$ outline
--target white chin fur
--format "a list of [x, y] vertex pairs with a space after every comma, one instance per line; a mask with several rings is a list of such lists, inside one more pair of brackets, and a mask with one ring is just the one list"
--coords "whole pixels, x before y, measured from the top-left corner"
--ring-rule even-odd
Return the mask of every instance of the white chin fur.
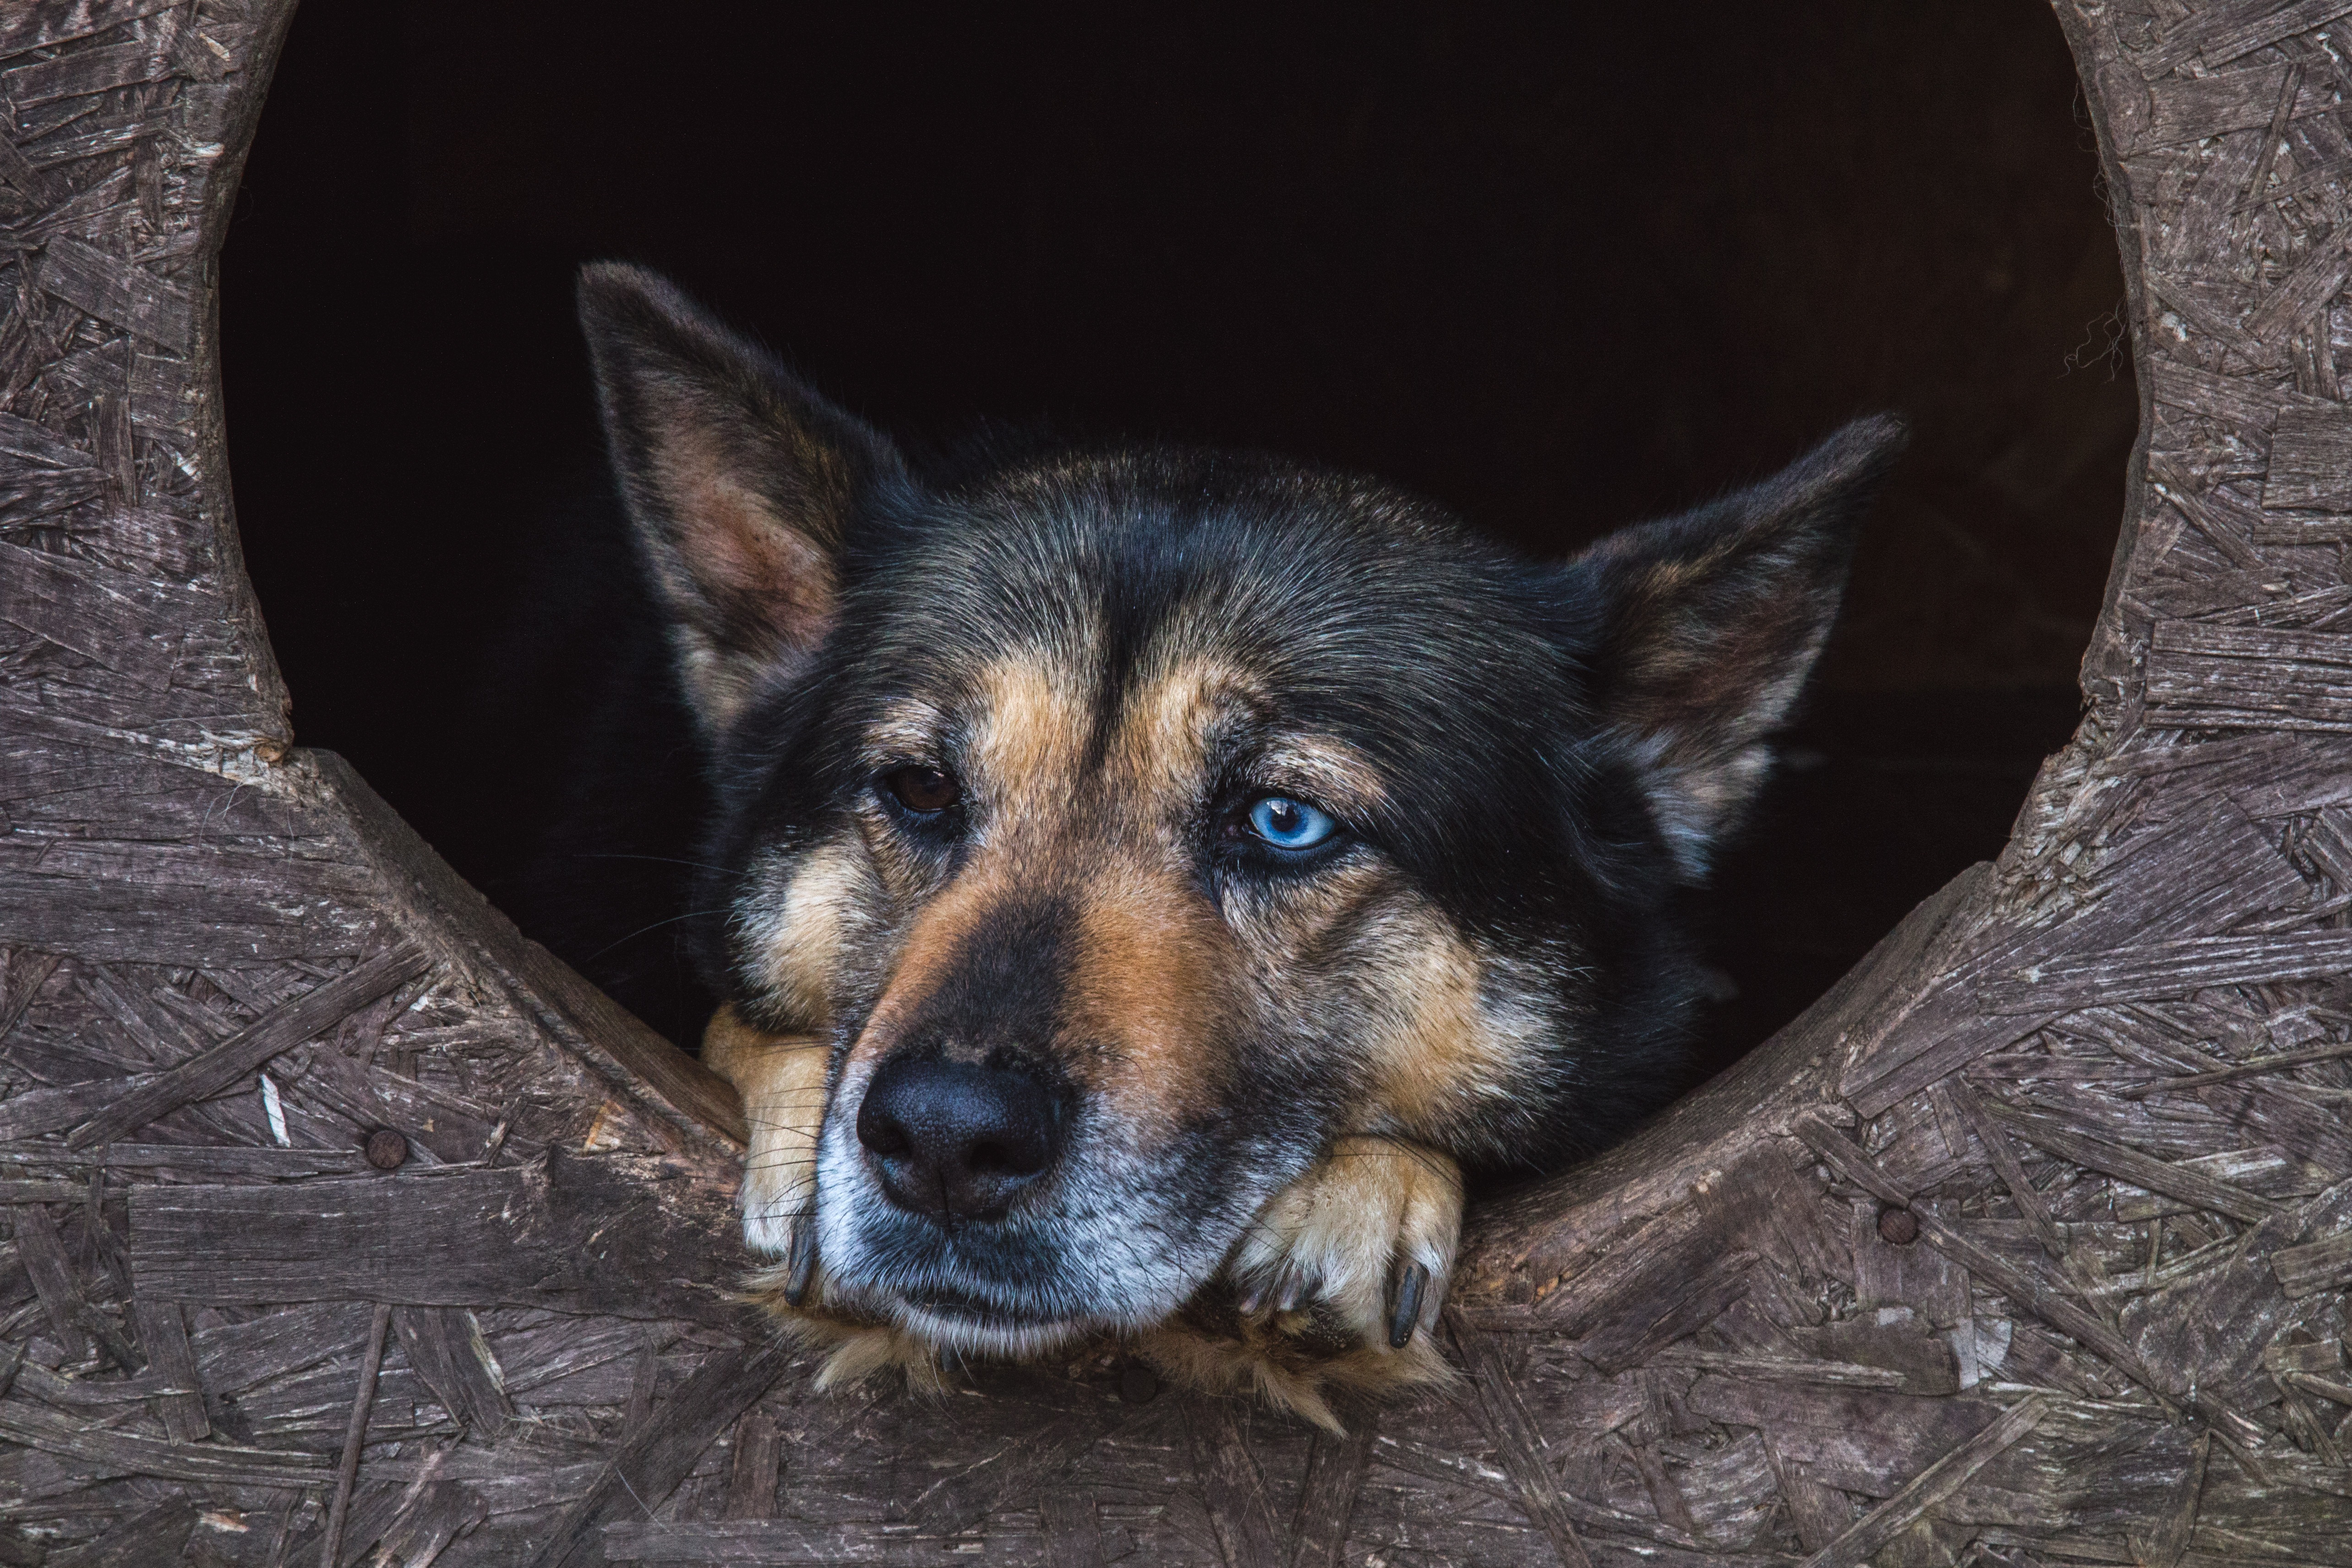
[[1018, 1325], [985, 1322], [956, 1315], [946, 1315], [895, 1300], [887, 1303], [890, 1317], [905, 1333], [947, 1352], [1019, 1359], [1045, 1354], [1106, 1326], [1087, 1320]]

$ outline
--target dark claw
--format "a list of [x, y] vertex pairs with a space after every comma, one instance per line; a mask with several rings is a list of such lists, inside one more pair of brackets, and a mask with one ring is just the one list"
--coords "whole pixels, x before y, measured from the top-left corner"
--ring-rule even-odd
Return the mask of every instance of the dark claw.
[[788, 1258], [788, 1273], [783, 1295], [787, 1304], [796, 1308], [802, 1304], [812, 1284], [816, 1262], [816, 1251], [814, 1218], [804, 1218], [795, 1225]]
[[1391, 1349], [1402, 1349], [1408, 1344], [1417, 1325], [1424, 1293], [1430, 1276], [1427, 1268], [1416, 1261], [1405, 1261], [1392, 1273], [1391, 1284], [1391, 1307], [1388, 1337]]
[[1247, 1317], [1257, 1315], [1265, 1304], [1267, 1282], [1262, 1279], [1254, 1281], [1244, 1288], [1236, 1301], [1236, 1310], [1241, 1316]]
[[1297, 1310], [1309, 1293], [1310, 1284], [1304, 1273], [1294, 1270], [1286, 1273], [1282, 1281], [1276, 1303], [1277, 1312], [1287, 1312]]

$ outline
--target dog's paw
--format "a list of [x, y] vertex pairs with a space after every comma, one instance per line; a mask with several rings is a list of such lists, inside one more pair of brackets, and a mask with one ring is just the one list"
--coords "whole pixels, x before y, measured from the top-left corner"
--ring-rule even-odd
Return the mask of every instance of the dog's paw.
[[1453, 1373], [1433, 1342], [1433, 1331], [1456, 1252], [1463, 1208], [1462, 1176], [1452, 1157], [1422, 1145], [1375, 1137], [1349, 1137], [1269, 1203], [1222, 1275], [1175, 1319], [1139, 1336], [1137, 1347], [1177, 1381], [1213, 1391], [1251, 1386], [1271, 1402], [1335, 1431], [1340, 1427], [1327, 1396], [1341, 1387], [1378, 1396], [1415, 1385], [1448, 1382]]
[[854, 1384], [887, 1370], [900, 1370], [911, 1387], [936, 1391], [940, 1387], [938, 1357], [933, 1349], [894, 1327], [831, 1301], [816, 1245], [816, 1154], [825, 1110], [829, 1047], [815, 1037], [767, 1035], [746, 1024], [730, 1005], [722, 1005], [705, 1030], [702, 1051], [704, 1063], [736, 1084], [751, 1133], [740, 1194], [746, 1245], [770, 1260], [745, 1281], [749, 1297], [768, 1311], [787, 1335], [826, 1354], [815, 1382], [819, 1389]]
[[828, 1048], [817, 1038], [761, 1034], [741, 1020], [730, 1004], [720, 1007], [705, 1031], [702, 1052], [705, 1063], [735, 1084], [741, 1097], [750, 1135], [741, 1195], [744, 1238], [751, 1250], [777, 1261], [754, 1281], [758, 1288], [796, 1308], [810, 1299], [817, 1270], [815, 1242], [816, 1153], [825, 1109]]
[[1244, 1316], [1282, 1326], [1293, 1317], [1327, 1333], [1336, 1324], [1355, 1344], [1400, 1350], [1433, 1327], [1458, 1244], [1463, 1206], [1462, 1174], [1453, 1158], [1422, 1145], [1377, 1137], [1339, 1139], [1327, 1157], [1270, 1201], [1227, 1268], [1239, 1290], [1237, 1308]]

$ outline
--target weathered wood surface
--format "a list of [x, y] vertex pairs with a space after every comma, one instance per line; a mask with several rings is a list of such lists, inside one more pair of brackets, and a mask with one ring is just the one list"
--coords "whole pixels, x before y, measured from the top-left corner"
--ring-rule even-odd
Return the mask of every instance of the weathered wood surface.
[[1475, 1216], [1446, 1323], [1463, 1385], [1318, 1435], [1246, 1405], [1162, 1394], [1108, 1344], [1034, 1371], [970, 1368], [943, 1400], [878, 1390], [824, 1395], [726, 1293], [742, 1266], [727, 1214], [741, 1121], [730, 1092], [513, 931], [333, 757], [294, 750], [280, 683], [236, 552], [214, 358], [215, 258], [289, 0], [23, 0], [0, 15], [0, 1563], [1032, 1563], [1326, 1568], [1355, 1563], [2352, 1565], [2352, 415], [2337, 360], [2351, 345], [2352, 0], [2061, 5], [2103, 150], [2127, 277], [2144, 420], [2108, 605], [2085, 664], [2084, 727], [2042, 772], [2007, 852], [1929, 901], [1801, 1021], [1619, 1151]]

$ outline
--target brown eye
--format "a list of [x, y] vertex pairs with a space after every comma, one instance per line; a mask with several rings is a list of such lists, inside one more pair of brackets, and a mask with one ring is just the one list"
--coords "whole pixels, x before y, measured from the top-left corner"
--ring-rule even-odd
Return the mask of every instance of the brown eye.
[[961, 790], [953, 777], [938, 769], [919, 766], [898, 768], [885, 776], [884, 783], [899, 803], [911, 811], [929, 813], [944, 810], [959, 801]]

